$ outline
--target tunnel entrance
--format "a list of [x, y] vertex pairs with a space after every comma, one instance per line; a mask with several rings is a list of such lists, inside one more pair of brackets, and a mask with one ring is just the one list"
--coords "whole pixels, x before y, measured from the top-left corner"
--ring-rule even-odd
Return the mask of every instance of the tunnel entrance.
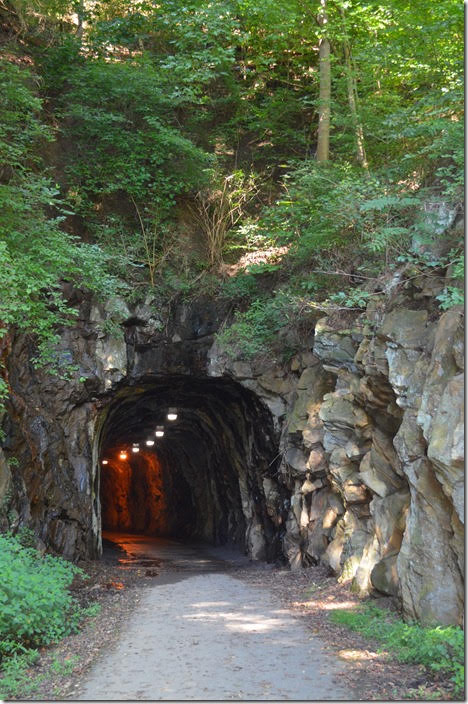
[[[99, 438], [100, 494], [102, 526], [104, 530], [134, 532], [157, 536], [174, 537], [183, 540], [235, 545], [257, 559], [271, 560], [280, 555], [280, 492], [273, 489], [278, 442], [269, 410], [254, 393], [229, 378], [197, 378], [173, 375], [137, 383], [120, 389], [106, 411]], [[276, 499], [278, 503], [277, 511], [271, 507]]]

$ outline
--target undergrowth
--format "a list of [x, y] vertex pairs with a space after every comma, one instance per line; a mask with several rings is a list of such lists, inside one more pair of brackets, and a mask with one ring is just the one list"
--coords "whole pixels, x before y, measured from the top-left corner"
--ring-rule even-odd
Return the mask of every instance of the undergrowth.
[[454, 686], [454, 693], [458, 696], [464, 692], [464, 633], [460, 627], [436, 625], [426, 626], [413, 622], [405, 622], [392, 615], [389, 611], [371, 605], [367, 605], [355, 611], [338, 610], [331, 615], [332, 621], [347, 627], [379, 642], [395, 656], [398, 661], [403, 662], [420, 664], [432, 671], [447, 674]]
[[40, 554], [35, 548], [24, 545], [24, 541], [9, 534], [2, 534], [0, 538], [0, 570], [2, 577], [0, 584], [0, 698], [29, 697], [40, 685], [40, 678], [30, 676], [30, 670], [39, 657], [38, 647], [57, 642], [66, 636], [77, 631], [80, 621], [85, 617], [93, 614], [93, 608], [82, 610], [68, 589], [76, 575], [85, 576], [81, 569], [61, 558]]

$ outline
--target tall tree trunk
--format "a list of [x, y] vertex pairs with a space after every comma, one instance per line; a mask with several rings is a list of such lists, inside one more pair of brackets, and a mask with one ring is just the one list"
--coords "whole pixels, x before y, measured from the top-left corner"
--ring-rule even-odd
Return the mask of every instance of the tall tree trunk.
[[[330, 116], [331, 88], [330, 42], [326, 36], [323, 36], [320, 41], [319, 52], [319, 74], [320, 78], [318, 135], [316, 156], [317, 162], [323, 162], [329, 159]], [[328, 22], [327, 9], [327, 0], [320, 0], [321, 8], [318, 15], [317, 20], [320, 26], [325, 30]]]
[[77, 37], [81, 40], [83, 36], [83, 22], [85, 11], [84, 0], [79, 0], [75, 5], [76, 9], [77, 21]]
[[358, 162], [364, 169], [368, 170], [368, 165], [365, 147], [363, 126], [359, 114], [358, 109], [357, 88], [355, 74], [353, 69], [350, 46], [346, 34], [345, 16], [343, 8], [340, 8], [341, 15], [345, 32], [343, 43], [347, 84], [348, 101], [355, 135], [356, 145], [356, 154]]

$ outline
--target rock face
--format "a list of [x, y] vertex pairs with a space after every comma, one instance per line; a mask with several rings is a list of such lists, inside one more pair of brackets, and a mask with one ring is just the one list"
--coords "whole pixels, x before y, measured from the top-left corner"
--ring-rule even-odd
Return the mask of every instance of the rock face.
[[[294, 358], [288, 371], [243, 369], [242, 382], [255, 391], [269, 406], [282, 429], [280, 448], [282, 457], [278, 477], [290, 494], [282, 549], [293, 569], [320, 561], [328, 564], [341, 581], [349, 581], [353, 590], [365, 594], [375, 590], [400, 600], [405, 614], [425, 622], [460, 623], [463, 617], [463, 485], [463, 312], [457, 309], [432, 317], [409, 297], [395, 301], [395, 307], [387, 312], [372, 306], [347, 329], [332, 325], [326, 317], [317, 322], [312, 348]], [[219, 372], [222, 355], [214, 350], [211, 367]], [[235, 374], [237, 364], [224, 360], [224, 371]]]
[[[461, 359], [462, 312], [454, 310], [444, 313], [438, 321], [430, 322], [427, 311], [400, 307], [379, 318], [368, 310], [366, 318], [374, 323], [372, 333], [358, 326], [347, 335], [348, 345], [336, 348], [343, 336], [330, 331], [325, 322], [317, 326], [314, 351], [319, 355], [325, 369], [335, 370], [337, 381], [334, 392], [325, 395], [319, 414], [324, 426], [324, 447], [328, 460], [328, 476], [333, 489], [340, 497], [346, 509], [339, 521], [323, 558], [342, 579], [352, 579], [352, 588], [364, 593], [373, 588], [387, 594], [400, 597], [406, 614], [427, 622], [460, 623], [462, 616], [463, 589], [463, 447], [462, 432], [463, 416]], [[349, 352], [349, 340], [359, 343], [352, 361]]]
[[[374, 590], [399, 600], [406, 615], [428, 622], [460, 623], [463, 612], [463, 313], [457, 308], [440, 315], [425, 309], [419, 297], [408, 292], [393, 298], [387, 308], [373, 304], [347, 328], [325, 317], [317, 322], [313, 340], [287, 364], [231, 360], [213, 340], [228, 311], [209, 300], [178, 306], [163, 318], [156, 302], [150, 300], [132, 310], [120, 303], [121, 335], [115, 338], [106, 333], [107, 309], [80, 298], [80, 324], [64, 331], [58, 355], [64, 366], [78, 366], [69, 380], [49, 376], [31, 366], [31, 343], [21, 334], [11, 341], [8, 370], [11, 392], [8, 413], [2, 424], [7, 437], [0, 458], [0, 529], [33, 526], [40, 543], [70, 558], [99, 555], [101, 525], [240, 544], [254, 559], [285, 558], [293, 569], [323, 561], [354, 590], [364, 594]], [[106, 475], [99, 465], [105, 453], [112, 454], [123, 440], [142, 442], [163, 410], [172, 405], [180, 407], [182, 421], [157, 449], [158, 480], [141, 470], [142, 479], [132, 479], [136, 461], [118, 476], [117, 465]]]

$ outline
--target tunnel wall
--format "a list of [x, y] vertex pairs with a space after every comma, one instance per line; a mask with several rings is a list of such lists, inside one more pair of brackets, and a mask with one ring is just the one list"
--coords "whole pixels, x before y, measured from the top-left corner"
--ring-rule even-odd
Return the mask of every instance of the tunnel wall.
[[107, 529], [164, 536], [175, 535], [167, 505], [167, 491], [164, 485], [161, 460], [153, 453], [143, 451], [138, 455], [129, 457], [129, 461], [120, 461], [111, 454], [108, 464], [100, 468], [100, 491], [102, 526]]
[[[101, 457], [108, 456], [113, 458], [101, 471], [101, 493], [103, 509], [103, 526], [109, 521], [107, 505], [110, 488], [107, 478], [112, 471], [115, 479], [119, 479], [119, 470], [127, 482], [120, 503], [136, 489], [135, 481], [140, 476], [139, 491], [143, 491], [141, 465], [141, 457], [157, 459], [160, 476], [161, 491], [164, 495], [170, 524], [170, 534], [194, 540], [204, 540], [216, 544], [232, 543], [246, 549], [252, 556], [261, 559], [272, 559], [280, 553], [278, 530], [268, 514], [263, 489], [263, 479], [273, 475], [277, 464], [277, 435], [274, 430], [271, 413], [256, 395], [231, 378], [214, 379], [209, 377], [167, 374], [140, 379], [137, 386], [122, 386], [108, 407], [100, 438]], [[154, 438], [155, 425], [165, 425], [165, 434], [150, 451], [145, 446], [145, 438]], [[165, 420], [167, 409], [175, 405], [178, 410], [178, 420], [172, 423]], [[130, 446], [136, 441], [144, 451], [134, 457]], [[128, 447], [128, 459], [118, 460], [118, 449]], [[158, 533], [144, 524], [140, 522], [140, 529], [150, 533]], [[120, 527], [130, 527], [131, 522], [128, 516]]]

